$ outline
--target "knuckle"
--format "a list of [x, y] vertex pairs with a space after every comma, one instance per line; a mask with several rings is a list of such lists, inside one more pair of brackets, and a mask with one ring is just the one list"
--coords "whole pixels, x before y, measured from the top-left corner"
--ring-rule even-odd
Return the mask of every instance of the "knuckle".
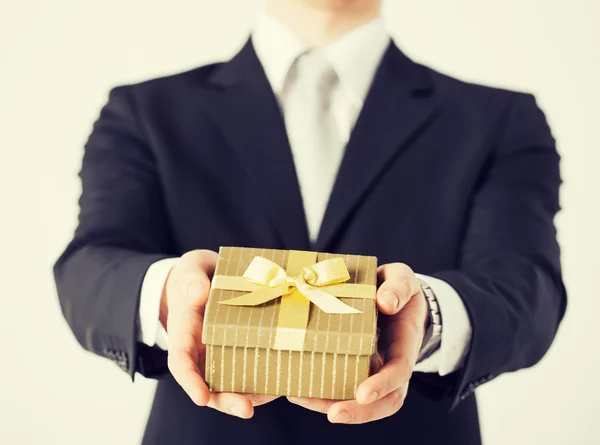
[[394, 412], [396, 412], [402, 408], [404, 401], [405, 397], [403, 392], [400, 390], [396, 390], [392, 395], [391, 402]]
[[226, 411], [224, 408], [225, 403], [224, 402], [223, 397], [218, 396], [216, 397], [211, 397], [212, 407], [217, 410], [226, 413]]
[[390, 374], [386, 372], [382, 372], [379, 376], [381, 377], [381, 381], [376, 385], [374, 389], [378, 392], [380, 397], [384, 397], [386, 395], [390, 393], [394, 390], [392, 379], [389, 378]]
[[209, 290], [211, 285], [211, 281], [205, 273], [201, 273], [197, 278], [199, 283], [202, 287], [204, 291], [208, 291]]
[[315, 400], [309, 399], [305, 406], [306, 407], [312, 410], [319, 412], [326, 413], [331, 405], [332, 404], [327, 401], [323, 400]]
[[408, 277], [403, 275], [398, 277], [394, 279], [394, 286], [398, 294], [398, 298], [404, 299], [410, 296], [411, 291], [410, 281]]
[[368, 409], [363, 413], [362, 417], [362, 421], [365, 423], [371, 422], [375, 420], [376, 420], [375, 414], [373, 410], [372, 409]]
[[217, 253], [211, 250], [205, 249], [199, 249], [201, 250], [196, 250], [196, 251], [201, 258], [215, 258], [219, 255]]
[[202, 274], [199, 274], [193, 278], [190, 282], [187, 288], [196, 287], [198, 291], [205, 292], [210, 288], [210, 281], [206, 275]]
[[202, 274], [198, 274], [200, 275], [196, 276], [188, 282], [184, 289], [186, 300], [189, 303], [193, 305], [198, 304], [203, 302], [210, 289], [210, 282], [206, 276]]
[[204, 249], [197, 249], [195, 250], [189, 251], [183, 254], [180, 259], [182, 263], [186, 266], [195, 268], [199, 267], [205, 270], [214, 268], [214, 266], [218, 257], [217, 253], [213, 251]]
[[213, 397], [211, 397], [209, 401], [206, 406], [207, 406], [212, 409], [214, 409], [220, 411], [221, 411], [218, 406], [218, 405], [215, 401]]
[[385, 385], [384, 394], [388, 394], [394, 390], [394, 387], [392, 383], [391, 379], [386, 379]]
[[396, 277], [406, 277], [409, 281], [415, 276], [414, 272], [411, 267], [404, 263], [391, 263], [383, 265], [378, 268], [378, 273], [382, 273], [385, 278], [388, 279]]
[[[399, 357], [393, 359], [393, 366], [395, 371], [395, 375], [399, 383], [403, 385], [409, 380], [411, 375], [412, 375], [413, 363], [409, 358], [404, 355], [400, 355]], [[395, 352], [400, 353], [402, 349], [402, 345], [396, 346], [392, 345], [391, 349], [398, 348], [399, 351], [391, 351], [392, 355]]]
[[167, 358], [167, 363], [170, 369], [173, 368], [178, 371], [182, 371], [188, 368], [192, 368], [194, 361], [193, 357], [194, 355], [193, 345], [188, 345], [180, 344], [180, 342], [174, 341], [170, 344], [171, 348], [168, 353]]
[[412, 367], [412, 363], [410, 359], [405, 355], [403, 355], [398, 358], [397, 359], [399, 368], [404, 371], [409, 371]]
[[414, 275], [413, 269], [409, 266], [408, 265], [403, 263], [402, 265], [403, 269], [403, 271], [405, 275], [410, 277], [410, 276]]
[[181, 259], [185, 262], [195, 262], [201, 259], [202, 255], [202, 251], [200, 250], [193, 250], [185, 253], [181, 256]]
[[317, 411], [321, 410], [321, 408], [317, 402], [312, 400], [306, 400], [302, 406], [308, 409]]
[[305, 407], [314, 410], [322, 410], [323, 408], [323, 402], [318, 400], [308, 399], [305, 403]]
[[393, 263], [393, 269], [395, 274], [402, 275], [410, 275], [412, 272], [412, 270], [407, 264], [403, 263]]

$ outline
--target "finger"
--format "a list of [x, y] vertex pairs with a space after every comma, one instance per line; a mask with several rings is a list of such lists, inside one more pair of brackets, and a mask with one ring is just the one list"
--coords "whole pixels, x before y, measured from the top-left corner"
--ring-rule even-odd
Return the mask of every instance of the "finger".
[[373, 375], [379, 372], [383, 366], [384, 365], [384, 361], [382, 355], [377, 351], [376, 351], [372, 354], [370, 358], [369, 375]]
[[202, 376], [202, 371], [199, 367], [199, 352], [202, 347], [195, 335], [199, 335], [203, 321], [200, 316], [192, 311], [178, 310], [169, 312], [167, 324], [170, 326], [169, 335], [168, 367], [175, 379], [193, 401], [200, 406], [205, 406], [209, 400], [209, 390]]
[[413, 300], [397, 317], [397, 322], [387, 327], [385, 336], [389, 342], [386, 353], [385, 363], [379, 372], [371, 376], [360, 385], [356, 393], [356, 400], [363, 405], [382, 398], [395, 390], [408, 384], [418, 356], [422, 341], [423, 327], [418, 321], [419, 316], [417, 300]]
[[271, 402], [280, 397], [280, 396], [267, 395], [245, 394], [241, 394], [245, 397], [251, 402], [253, 406], [260, 406], [265, 404]]
[[329, 422], [336, 423], [361, 424], [377, 420], [388, 417], [396, 413], [402, 406], [406, 397], [407, 387], [403, 387], [396, 390], [385, 397], [370, 404], [366, 405], [359, 405], [355, 400], [336, 402], [327, 413]]
[[412, 296], [420, 292], [420, 284], [412, 269], [406, 265], [401, 263], [391, 263], [379, 267], [378, 272], [378, 276], [382, 282], [377, 292], [377, 304], [380, 311], [385, 314], [392, 315], [398, 313], [406, 304]]
[[204, 271], [207, 275], [212, 276], [215, 270], [216, 264], [218, 257], [218, 253], [211, 250], [195, 250], [185, 253], [181, 258], [185, 264], [190, 264], [192, 268], [199, 268]]
[[195, 404], [199, 406], [206, 406], [209, 401], [210, 394], [207, 386], [204, 380], [201, 376], [198, 366], [192, 358], [190, 353], [183, 350], [170, 350], [168, 354], [168, 365], [171, 373], [177, 382], [184, 390]]
[[230, 393], [210, 393], [210, 399], [208, 403], [208, 406], [221, 412], [241, 418], [248, 419], [253, 416], [254, 410], [251, 402], [247, 398], [240, 394]]
[[317, 399], [298, 397], [287, 396], [287, 399], [291, 402], [298, 405], [310, 410], [326, 414], [331, 407], [336, 402], [335, 400]]
[[370, 404], [385, 397], [408, 383], [414, 367], [414, 361], [404, 356], [400, 356], [389, 361], [384, 365], [378, 373], [371, 376], [360, 385], [356, 393], [356, 400], [358, 404], [365, 405]]
[[180, 304], [194, 308], [199, 308], [205, 305], [210, 287], [210, 280], [209, 276], [213, 274], [217, 258], [217, 254], [211, 251], [198, 250], [187, 253], [183, 255], [177, 264], [177, 268], [175, 280], [183, 298], [175, 298], [173, 303], [176, 305]]

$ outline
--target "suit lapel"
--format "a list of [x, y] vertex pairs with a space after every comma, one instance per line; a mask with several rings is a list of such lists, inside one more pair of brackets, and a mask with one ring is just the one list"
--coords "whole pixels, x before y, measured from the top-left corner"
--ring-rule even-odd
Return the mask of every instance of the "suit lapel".
[[240, 52], [230, 61], [218, 67], [212, 77], [211, 82], [214, 88], [211, 92], [211, 100], [206, 102], [206, 112], [210, 115], [237, 156], [255, 186], [257, 203], [266, 209], [281, 244], [287, 248], [305, 250], [309, 248], [308, 231], [300, 191], [282, 114], [279, 105], [261, 65], [249, 40]]
[[[236, 154], [257, 191], [257, 205], [263, 206], [273, 223], [273, 228], [282, 246], [293, 249], [310, 249], [310, 244], [302, 200], [281, 110], [251, 43], [250, 39], [239, 53], [230, 61], [217, 67], [210, 80], [209, 100], [202, 103], [206, 111]], [[388, 164], [404, 150], [436, 117], [438, 109], [431, 79], [426, 69], [407, 58], [392, 42], [382, 59], [346, 149], [314, 249], [321, 251], [329, 249], [343, 225]]]
[[[416, 64], [407, 57], [391, 42], [383, 57], [348, 144], [327, 208], [316, 245], [316, 250], [323, 251], [330, 249], [336, 235], [346, 220], [390, 162], [401, 153], [436, 116], [437, 107], [430, 77], [425, 68]], [[372, 215], [375, 219], [381, 215]]]

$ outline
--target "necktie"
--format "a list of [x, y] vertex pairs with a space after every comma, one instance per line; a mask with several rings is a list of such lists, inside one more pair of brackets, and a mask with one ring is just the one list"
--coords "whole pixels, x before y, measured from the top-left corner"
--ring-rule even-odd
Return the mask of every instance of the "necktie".
[[334, 121], [331, 108], [331, 100], [338, 78], [333, 68], [320, 52], [312, 51], [303, 54], [295, 61], [286, 79], [282, 94], [282, 104], [287, 131], [302, 196], [310, 238], [314, 242], [317, 237], [342, 157], [340, 151], [344, 148]]

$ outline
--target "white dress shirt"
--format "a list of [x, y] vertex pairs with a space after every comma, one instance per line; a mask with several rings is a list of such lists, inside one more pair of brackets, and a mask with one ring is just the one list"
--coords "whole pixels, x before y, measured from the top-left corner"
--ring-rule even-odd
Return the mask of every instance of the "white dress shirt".
[[[378, 18], [347, 33], [319, 49], [334, 69], [339, 80], [331, 92], [331, 114], [343, 145], [347, 143], [364, 102], [380, 61], [390, 41], [382, 20]], [[432, 287], [438, 302], [442, 321], [441, 341], [438, 348], [430, 355], [417, 363], [415, 371], [438, 373], [443, 376], [460, 368], [468, 351], [471, 338], [471, 325], [465, 306], [456, 291], [444, 281], [429, 276], [417, 275]], [[304, 41], [284, 25], [266, 13], [259, 18], [252, 35], [253, 45], [274, 93], [286, 115], [285, 90], [294, 79], [288, 75], [296, 59], [310, 49]], [[165, 350], [169, 349], [167, 334], [159, 320], [160, 300], [167, 275], [178, 259], [164, 259], [154, 264], [147, 271], [141, 290], [139, 336], [140, 341], [150, 346], [156, 345]], [[291, 145], [292, 154], [299, 148]], [[343, 149], [338, 155], [343, 157]]]

